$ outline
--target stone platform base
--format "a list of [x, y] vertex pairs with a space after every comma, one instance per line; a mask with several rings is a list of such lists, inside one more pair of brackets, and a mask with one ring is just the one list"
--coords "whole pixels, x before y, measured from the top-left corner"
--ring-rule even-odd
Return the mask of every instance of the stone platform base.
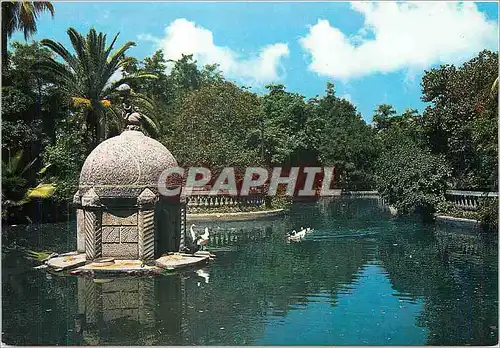
[[65, 254], [49, 259], [46, 263], [48, 267], [59, 271], [71, 269], [81, 266], [86, 264], [86, 258], [85, 254], [81, 253], [74, 252]]
[[172, 270], [193, 266], [204, 265], [209, 262], [210, 253], [205, 251], [199, 251], [193, 255], [181, 253], [176, 253], [163, 256], [154, 261], [153, 265], [144, 264], [141, 260], [115, 260], [111, 259], [106, 262], [87, 262], [84, 254], [73, 252], [49, 259], [46, 264], [50, 271], [67, 271], [72, 270], [71, 275], [100, 274], [129, 274], [138, 275], [142, 273], [153, 274], [160, 274], [163, 269]]
[[193, 255], [185, 254], [176, 254], [163, 256], [155, 261], [156, 266], [170, 270], [173, 269], [183, 268], [184, 267], [205, 264], [209, 261], [209, 257], [210, 253], [201, 251], [199, 251]]
[[141, 260], [115, 260], [111, 263], [90, 263], [83, 266], [77, 268], [76, 270], [84, 273], [88, 271], [107, 273], [117, 273], [140, 272], [148, 272], [153, 271], [156, 267], [143, 264]]

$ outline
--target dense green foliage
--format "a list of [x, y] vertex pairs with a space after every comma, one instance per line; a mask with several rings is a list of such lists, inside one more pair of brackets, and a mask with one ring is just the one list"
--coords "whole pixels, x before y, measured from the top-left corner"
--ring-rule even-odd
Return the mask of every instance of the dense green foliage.
[[445, 200], [445, 193], [450, 176], [450, 170], [443, 156], [431, 154], [428, 150], [418, 149], [417, 145], [411, 141], [404, 141], [399, 145], [383, 153], [378, 162], [378, 179], [377, 183], [380, 194], [388, 200], [400, 213], [404, 214], [417, 212], [422, 214], [427, 217], [431, 216], [439, 203]]
[[176, 61], [167, 61], [160, 50], [142, 60], [124, 55], [134, 42], [128, 42], [114, 50], [117, 35], [106, 47], [106, 36], [92, 29], [85, 37], [70, 28], [68, 32], [74, 54], [59, 43], [49, 40], [41, 41], [48, 49], [35, 42], [28, 44], [13, 43], [8, 65], [2, 73], [12, 83], [2, 89], [2, 152], [5, 159], [23, 149], [23, 165], [35, 160], [33, 168], [3, 183], [3, 195], [20, 187], [35, 187], [42, 178], [36, 174], [42, 166], [49, 166], [43, 178], [58, 185], [53, 202], [67, 202], [76, 190], [79, 171], [87, 155], [99, 142], [120, 132], [122, 126], [119, 108], [121, 104], [116, 87], [126, 81], [132, 88], [133, 103], [145, 117], [144, 129], [169, 148], [183, 166], [206, 166], [216, 170], [229, 165], [241, 168], [248, 166], [335, 166], [335, 186], [350, 190], [378, 189], [384, 197], [402, 213], [420, 212], [429, 215], [442, 203], [446, 188], [473, 189], [491, 191], [497, 189], [497, 121], [498, 103], [491, 91], [497, 75], [498, 54], [486, 51], [460, 67], [444, 66], [426, 72], [422, 80], [423, 100], [430, 103], [423, 113], [409, 109], [400, 114], [390, 105], [382, 104], [374, 112], [372, 125], [366, 124], [352, 103], [336, 96], [334, 84], [327, 83], [325, 94], [308, 99], [297, 93], [287, 91], [284, 85], [267, 85], [265, 94], [257, 94], [224, 78], [217, 65], [199, 66], [190, 54]]
[[458, 67], [448, 65], [427, 71], [422, 80], [423, 100], [432, 104], [424, 111], [422, 124], [425, 135], [425, 140], [432, 152], [444, 154], [453, 169], [454, 185], [463, 189], [494, 190], [498, 189], [498, 101], [495, 95], [491, 94], [492, 85], [498, 76], [498, 53], [483, 51], [478, 56]]
[[243, 90], [231, 83], [226, 81], [200, 87], [196, 90], [186, 93], [179, 113], [171, 125], [173, 135], [165, 138], [165, 144], [173, 150], [179, 160], [186, 166], [203, 166], [216, 169], [227, 166], [244, 167], [250, 164], [257, 164], [259, 160], [258, 153], [258, 148], [260, 136], [258, 130], [260, 117], [259, 108], [259, 101], [256, 95]]
[[[377, 187], [385, 198], [402, 213], [421, 210], [427, 217], [437, 209], [444, 213], [461, 214], [450, 210], [449, 205], [444, 204], [444, 191], [447, 187], [456, 189], [494, 191], [498, 191], [498, 153], [497, 148], [498, 118], [498, 101], [491, 92], [493, 83], [498, 75], [498, 54], [484, 50], [478, 56], [458, 67], [447, 65], [426, 72], [422, 80], [422, 100], [431, 103], [420, 116], [416, 110], [408, 110], [400, 115], [389, 105], [380, 105], [376, 111], [373, 120], [384, 149], [378, 161]], [[486, 209], [486, 204], [483, 212], [476, 213], [474, 217], [490, 221], [485, 223], [494, 227], [491, 210]]]

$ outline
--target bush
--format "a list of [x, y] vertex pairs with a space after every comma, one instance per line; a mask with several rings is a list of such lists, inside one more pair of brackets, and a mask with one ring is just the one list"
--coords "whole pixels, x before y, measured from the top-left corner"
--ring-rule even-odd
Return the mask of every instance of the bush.
[[484, 199], [478, 210], [478, 216], [481, 223], [482, 227], [486, 232], [490, 232], [497, 233], [498, 231], [498, 199]]
[[70, 119], [60, 121], [56, 137], [56, 143], [46, 147], [43, 153], [43, 162], [45, 166], [49, 165], [47, 181], [56, 184], [57, 188], [53, 197], [57, 202], [66, 201], [72, 198], [78, 187], [79, 173], [87, 155], [86, 151], [87, 147], [85, 143], [84, 132]]
[[431, 219], [439, 203], [445, 201], [444, 195], [447, 188], [447, 182], [450, 177], [450, 169], [443, 156], [435, 155], [426, 150], [420, 149], [410, 140], [382, 154], [377, 164], [377, 188], [382, 197], [398, 210], [398, 214], [418, 213], [425, 219]]

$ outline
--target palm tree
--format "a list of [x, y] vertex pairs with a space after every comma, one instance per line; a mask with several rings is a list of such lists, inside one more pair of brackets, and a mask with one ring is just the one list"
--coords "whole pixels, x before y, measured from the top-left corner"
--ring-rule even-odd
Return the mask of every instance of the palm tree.
[[1, 5], [2, 15], [2, 63], [4, 67], [7, 62], [8, 40], [13, 34], [15, 31], [19, 30], [23, 31], [26, 40], [34, 34], [37, 30], [36, 21], [39, 15], [48, 10], [53, 17], [54, 15], [54, 7], [50, 2], [42, 1], [3, 1]]
[[[112, 103], [117, 100], [118, 92], [116, 88], [121, 84], [143, 78], [156, 78], [156, 75], [136, 73], [123, 76], [123, 68], [133, 58], [125, 56], [125, 52], [136, 44], [130, 41], [113, 51], [119, 33], [115, 35], [110, 45], [106, 47], [106, 34], [98, 33], [92, 28], [85, 38], [73, 28], [68, 28], [67, 33], [76, 54], [70, 53], [61, 43], [48, 39], [41, 40], [41, 44], [49, 48], [61, 58], [63, 63], [59, 62], [52, 58], [39, 63], [39, 68], [48, 73], [67, 96], [71, 97], [75, 105], [83, 107], [83, 114], [87, 131], [93, 133], [92, 149], [105, 137], [106, 124], [123, 121], [116, 107], [120, 103]], [[158, 130], [157, 123], [147, 115], [147, 111], [152, 109], [152, 105], [142, 95], [132, 93], [132, 99], [140, 100], [141, 112], [145, 122], [144, 126], [150, 134]], [[109, 120], [108, 115], [113, 116]], [[134, 103], [138, 106], [139, 102]]]
[[[25, 174], [28, 170], [31, 170], [34, 164], [38, 160], [38, 156], [23, 167], [22, 163], [24, 151], [20, 150], [12, 157], [6, 159], [2, 159], [2, 207], [6, 209], [12, 206], [21, 206], [27, 203], [33, 198], [47, 198], [51, 197], [55, 189], [55, 185], [50, 183], [46, 184], [41, 183], [34, 188], [28, 188], [28, 180]], [[50, 164], [41, 169], [37, 174], [44, 174]]]

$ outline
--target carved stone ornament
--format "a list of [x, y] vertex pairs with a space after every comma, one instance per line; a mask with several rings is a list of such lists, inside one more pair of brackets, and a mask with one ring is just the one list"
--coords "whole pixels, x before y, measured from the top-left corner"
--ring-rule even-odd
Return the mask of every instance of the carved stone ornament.
[[100, 207], [100, 199], [98, 195], [96, 193], [93, 188], [89, 189], [82, 198], [82, 206], [85, 207]]

